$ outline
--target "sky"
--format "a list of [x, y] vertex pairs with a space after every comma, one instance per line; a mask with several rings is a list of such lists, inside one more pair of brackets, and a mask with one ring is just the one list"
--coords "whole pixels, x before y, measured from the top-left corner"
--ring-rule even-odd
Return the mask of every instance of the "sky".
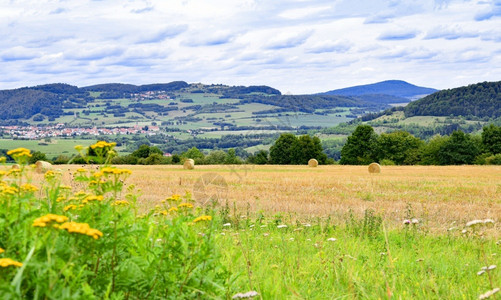
[[501, 80], [501, 0], [484, 1], [452, 0], [235, 0], [158, 0], [154, 1], [134, 0], [0, 0], [0, 90], [58, 82], [81, 86], [114, 82], [137, 84], [162, 83], [181, 80], [191, 83], [239, 85], [266, 85], [295, 94], [317, 93], [351, 86], [396, 79], [422, 86], [440, 89], [451, 88], [480, 82]]

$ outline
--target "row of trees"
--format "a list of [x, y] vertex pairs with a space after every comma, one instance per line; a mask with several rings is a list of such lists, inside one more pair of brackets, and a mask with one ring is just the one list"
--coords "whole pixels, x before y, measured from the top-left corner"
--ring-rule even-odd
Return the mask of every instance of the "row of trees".
[[501, 127], [492, 125], [483, 128], [482, 135], [470, 135], [460, 131], [454, 131], [450, 136], [436, 136], [430, 139], [427, 143], [405, 131], [399, 131], [388, 133], [376, 134], [370, 125], [359, 125], [348, 139], [341, 151], [340, 164], [368, 164], [372, 162], [379, 162], [385, 164], [410, 165], [420, 164], [425, 165], [446, 165], [469, 164], [501, 164]]

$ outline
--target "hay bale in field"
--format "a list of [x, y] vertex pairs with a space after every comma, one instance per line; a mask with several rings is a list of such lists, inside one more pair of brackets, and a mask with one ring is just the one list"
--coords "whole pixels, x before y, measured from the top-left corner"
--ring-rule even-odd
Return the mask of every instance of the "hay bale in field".
[[43, 174], [52, 169], [52, 164], [48, 163], [50, 162], [42, 161], [38, 161], [35, 163], [36, 167], [35, 169], [37, 173], [39, 173]]
[[190, 170], [194, 169], [195, 163], [193, 159], [188, 159], [184, 162], [183, 167], [185, 169]]
[[19, 164], [16, 164], [12, 165], [11, 169], [20, 169], [20, 165]]
[[310, 167], [314, 167], [313, 168], [318, 166], [318, 162], [317, 160], [312, 158], [312, 160], [311, 158], [308, 162], [308, 166]]
[[379, 164], [377, 163], [371, 163], [368, 168], [369, 173], [379, 173], [381, 172], [381, 168]]

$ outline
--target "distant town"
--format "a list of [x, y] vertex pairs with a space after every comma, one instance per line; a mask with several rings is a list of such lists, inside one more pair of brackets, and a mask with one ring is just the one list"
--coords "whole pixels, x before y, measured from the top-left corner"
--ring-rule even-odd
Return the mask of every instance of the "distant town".
[[101, 128], [96, 127], [90, 128], [70, 127], [66, 127], [64, 123], [59, 123], [53, 126], [0, 126], [0, 130], [4, 135], [6, 134], [15, 139], [23, 139], [36, 140], [45, 138], [62, 137], [70, 137], [90, 135], [96, 136], [105, 135], [113, 135], [120, 134], [124, 135], [131, 134], [139, 134], [155, 135], [160, 132], [160, 128], [157, 126], [142, 126], [136, 125], [132, 127]]

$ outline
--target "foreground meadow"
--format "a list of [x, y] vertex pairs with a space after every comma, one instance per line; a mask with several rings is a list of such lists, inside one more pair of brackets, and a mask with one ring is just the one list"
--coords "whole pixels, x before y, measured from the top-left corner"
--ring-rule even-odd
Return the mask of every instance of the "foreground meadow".
[[[5, 171], [0, 213], [3, 236], [0, 242], [0, 259], [12, 259], [0, 262], [0, 292], [9, 298], [62, 299], [224, 299], [250, 297], [268, 299], [497, 299], [501, 285], [500, 266], [501, 167], [472, 166], [450, 167], [384, 167], [381, 174], [369, 174], [364, 166], [323, 166], [316, 168], [301, 166], [198, 166], [193, 170], [183, 170], [181, 166], [127, 166], [109, 167], [64, 165], [60, 171], [38, 175], [27, 167], [20, 173]], [[82, 222], [77, 229], [69, 229], [77, 222]], [[34, 186], [25, 186], [25, 180]]]

